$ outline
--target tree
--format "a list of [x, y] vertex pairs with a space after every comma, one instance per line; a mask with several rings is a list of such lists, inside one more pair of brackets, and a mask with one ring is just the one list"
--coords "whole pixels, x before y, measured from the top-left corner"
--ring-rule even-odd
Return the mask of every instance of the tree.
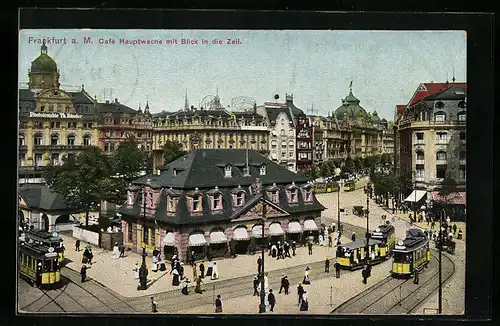
[[85, 210], [85, 223], [88, 227], [89, 212], [96, 208], [101, 199], [105, 197], [106, 193], [109, 189], [109, 179], [112, 172], [112, 168], [109, 159], [98, 147], [93, 146], [88, 148], [71, 160], [63, 157], [63, 164], [58, 166], [51, 166], [46, 172], [44, 177], [49, 188], [60, 194], [70, 203], [74, 206]]
[[137, 146], [139, 145], [134, 137], [129, 137], [126, 141], [120, 144], [120, 145], [113, 155], [112, 166], [114, 173], [124, 179], [127, 184], [138, 178], [142, 172], [146, 170], [147, 162], [147, 154]]
[[327, 162], [323, 162], [320, 166], [320, 176], [324, 178], [328, 177], [330, 176], [332, 172], [331, 171], [328, 163]]
[[187, 152], [183, 150], [183, 146], [180, 142], [176, 141], [167, 141], [163, 147], [162, 149], [164, 153], [164, 164], [166, 165], [185, 155], [186, 153]]
[[313, 166], [309, 172], [310, 175], [313, 180], [317, 179], [320, 175], [320, 171], [318, 167], [317, 166]]
[[353, 161], [354, 167], [357, 172], [361, 171], [362, 167], [363, 169], [362, 159], [358, 157], [355, 157]]
[[345, 163], [344, 168], [343, 166], [342, 172], [347, 173], [352, 173], [354, 170], [354, 165], [353, 161], [351, 157], [347, 157]]
[[456, 191], [457, 185], [457, 184], [456, 180], [452, 177], [450, 173], [448, 173], [450, 172], [446, 173], [445, 177], [440, 184], [440, 187], [438, 193], [441, 198], [443, 203], [445, 207], [445, 212], [448, 214], [447, 210], [448, 206], [448, 196], [455, 191]]

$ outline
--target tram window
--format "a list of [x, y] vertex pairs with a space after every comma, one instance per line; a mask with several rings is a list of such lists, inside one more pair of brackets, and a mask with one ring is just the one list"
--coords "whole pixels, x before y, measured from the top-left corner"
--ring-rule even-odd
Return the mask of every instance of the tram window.
[[23, 265], [27, 265], [28, 259], [29, 258], [25, 255], [23, 255]]
[[52, 260], [47, 260], [43, 262], [43, 270], [44, 272], [48, 272], [52, 270]]

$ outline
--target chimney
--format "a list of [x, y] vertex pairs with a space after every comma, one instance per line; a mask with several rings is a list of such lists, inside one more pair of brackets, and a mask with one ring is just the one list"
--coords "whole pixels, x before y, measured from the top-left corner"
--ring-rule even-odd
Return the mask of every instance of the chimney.
[[109, 100], [106, 100], [106, 104], [109, 104]]
[[293, 104], [293, 94], [286, 94], [286, 102], [292, 102]]
[[117, 98], [115, 98], [115, 103], [119, 103]]

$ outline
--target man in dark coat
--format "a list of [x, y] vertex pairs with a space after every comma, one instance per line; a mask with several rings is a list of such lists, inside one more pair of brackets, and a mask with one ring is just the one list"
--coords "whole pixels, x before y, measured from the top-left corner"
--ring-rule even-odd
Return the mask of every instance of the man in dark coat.
[[284, 253], [284, 257], [289, 257], [291, 258], [289, 250], [290, 250], [290, 246], [288, 242], [285, 241], [284, 246], [283, 244]]
[[81, 281], [82, 283], [86, 281], [86, 265], [83, 265], [80, 272], [81, 277]]
[[219, 295], [217, 295], [217, 298], [215, 302], [215, 308], [216, 306], [215, 312], [218, 313], [222, 313], [222, 305], [221, 296]]
[[256, 276], [255, 275], [253, 282], [253, 287], [254, 289], [253, 296], [257, 296], [259, 295], [258, 291], [258, 287], [260, 282], [258, 277]]
[[203, 260], [200, 264], [199, 268], [200, 270], [200, 278], [202, 278], [203, 280], [205, 271], [204, 261]]
[[364, 285], [365, 284], [367, 284], [368, 273], [368, 269], [366, 265], [365, 266], [362, 271], [362, 276]]
[[181, 279], [183, 279], [184, 272], [184, 268], [181, 263], [178, 263], [178, 270], [180, 278]]
[[413, 283], [418, 285], [419, 283], [419, 273], [417, 269], [415, 269], [414, 276], [414, 281]]
[[277, 259], [284, 259], [283, 254], [283, 247], [281, 243], [279, 242], [278, 241], [278, 246], [277, 251], [278, 249], [277, 255]]
[[193, 250], [190, 255], [190, 265], [193, 266], [195, 262], [195, 255]]
[[453, 234], [455, 235], [457, 230], [457, 226], [455, 223], [453, 226]]
[[353, 232], [351, 238], [351, 239], [353, 242], [356, 241], [356, 236], [355, 232]]
[[313, 251], [312, 250], [313, 245], [312, 242], [308, 242], [308, 254], [311, 255], [312, 255]]
[[300, 283], [297, 288], [298, 300], [299, 305], [300, 305], [302, 300], [302, 296], [304, 292], [304, 289]]
[[262, 266], [262, 260], [260, 256], [259, 256], [257, 260], [258, 268], [258, 273], [259, 275], [262, 271], [261, 272]]
[[268, 300], [270, 306], [270, 310], [271, 312], [275, 311], [273, 310], [275, 305], [276, 299], [275, 301], [275, 297], [272, 291], [272, 289], [269, 289]]
[[292, 251], [292, 255], [294, 256], [296, 255], [295, 250], [296, 252], [296, 242], [294, 241], [293, 240], [291, 245]]
[[75, 245], [75, 251], [80, 251], [80, 239], [77, 239]]
[[339, 262], [337, 260], [336, 263], [334, 265], [336, 273], [336, 278], [340, 278], [340, 273], [341, 267]]
[[268, 245], [268, 253], [270, 257], [272, 254], [272, 250], [271, 252], [272, 246], [271, 242], [269, 242]]
[[119, 249], [120, 249], [120, 253], [119, 258], [124, 258], [125, 256], [124, 257], [125, 250], [125, 246], [122, 244]]
[[330, 261], [328, 258], [328, 256], [325, 261], [325, 273], [329, 273]]
[[281, 294], [281, 293], [285, 286], [284, 285], [285, 282], [284, 282], [286, 278], [286, 276], [283, 272], [282, 275], [280, 288], [278, 293]]
[[286, 275], [285, 274], [283, 281], [282, 279], [283, 286], [285, 293], [285, 295], [288, 295], [289, 293], [289, 287], [290, 283]]

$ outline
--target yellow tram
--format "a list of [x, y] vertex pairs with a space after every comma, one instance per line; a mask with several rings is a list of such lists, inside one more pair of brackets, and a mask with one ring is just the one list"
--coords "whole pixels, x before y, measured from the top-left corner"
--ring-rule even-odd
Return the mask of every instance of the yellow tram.
[[[388, 259], [390, 256], [395, 245], [395, 230], [394, 226], [386, 224], [387, 225], [381, 225], [373, 232], [370, 235], [368, 246], [370, 259], [369, 260], [371, 265], [377, 264]], [[345, 269], [354, 270], [363, 267], [366, 262], [366, 257], [365, 253], [366, 249], [366, 238], [363, 238], [356, 241], [344, 244], [338, 245], [336, 255], [341, 268]]]
[[409, 277], [417, 271], [419, 272], [429, 263], [431, 256], [428, 239], [420, 229], [412, 228], [407, 231], [406, 238], [402, 241], [398, 242], [393, 251], [394, 255], [393, 254], [392, 275], [395, 277]]
[[48, 247], [42, 244], [24, 242], [20, 244], [19, 257], [19, 269], [20, 275], [28, 280], [33, 285], [39, 287], [53, 287], [58, 285], [61, 280], [59, 259], [59, 253], [56, 252], [53, 247]]
[[346, 181], [344, 184], [344, 191], [351, 191], [355, 190], [355, 182], [353, 181]]
[[64, 252], [65, 248], [62, 244], [63, 240], [57, 233], [53, 233], [37, 230], [39, 231], [30, 231], [26, 233], [25, 238], [25, 242], [31, 242], [30, 240], [36, 243], [42, 244], [48, 247], [53, 247], [55, 251], [59, 254], [59, 263], [62, 263], [64, 260]]

